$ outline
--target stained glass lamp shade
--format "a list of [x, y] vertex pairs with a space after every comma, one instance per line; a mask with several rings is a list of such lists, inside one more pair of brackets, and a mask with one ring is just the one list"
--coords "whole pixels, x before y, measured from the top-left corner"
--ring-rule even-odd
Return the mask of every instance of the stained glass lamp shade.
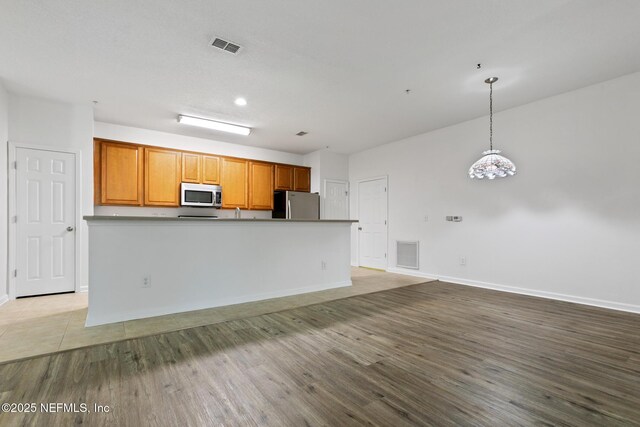
[[487, 178], [491, 181], [497, 177], [501, 178], [504, 177], [516, 175], [516, 167], [513, 162], [504, 156], [500, 155], [501, 151], [493, 149], [492, 139], [493, 129], [492, 87], [493, 83], [499, 79], [496, 77], [492, 77], [485, 80], [490, 86], [490, 150], [484, 151], [482, 157], [471, 166], [468, 173], [470, 178], [475, 179], [482, 179]]

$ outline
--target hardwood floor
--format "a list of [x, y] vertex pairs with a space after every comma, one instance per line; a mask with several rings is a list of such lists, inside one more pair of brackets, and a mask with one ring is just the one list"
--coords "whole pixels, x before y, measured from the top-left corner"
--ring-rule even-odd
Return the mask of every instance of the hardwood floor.
[[132, 426], [153, 425], [406, 425], [640, 425], [640, 316], [573, 304], [437, 282], [431, 282], [243, 319], [81, 349], [0, 365], [0, 402], [59, 402], [109, 405], [110, 413], [0, 414], [0, 425], [64, 425], [75, 424]]
[[160, 316], [132, 320], [91, 327], [86, 327], [88, 293], [75, 293], [41, 296], [12, 300], [0, 307], [0, 363], [95, 345], [207, 325], [289, 309], [425, 282], [428, 279], [352, 267], [352, 286], [269, 299]]

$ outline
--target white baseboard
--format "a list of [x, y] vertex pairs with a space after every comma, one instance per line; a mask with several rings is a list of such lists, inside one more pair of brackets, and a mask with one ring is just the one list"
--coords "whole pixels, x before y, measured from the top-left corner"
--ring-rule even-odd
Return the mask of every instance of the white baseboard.
[[81, 292], [80, 293], [84, 292], [88, 292], [88, 285], [84, 285], [80, 286], [77, 292]]
[[3, 294], [5, 295], [0, 296], [0, 306], [9, 301], [9, 298], [7, 294]]
[[422, 278], [433, 280], [439, 280], [437, 276], [423, 273], [417, 270], [408, 269], [396, 267], [391, 267], [386, 269], [387, 272]]
[[640, 314], [640, 305], [636, 305], [604, 300], [569, 295], [544, 291], [535, 290], [472, 280], [446, 276], [442, 276], [397, 268], [390, 268], [386, 270], [395, 273], [419, 277], [430, 278], [434, 278], [441, 281], [464, 285], [512, 293], [532, 296], [598, 307]]

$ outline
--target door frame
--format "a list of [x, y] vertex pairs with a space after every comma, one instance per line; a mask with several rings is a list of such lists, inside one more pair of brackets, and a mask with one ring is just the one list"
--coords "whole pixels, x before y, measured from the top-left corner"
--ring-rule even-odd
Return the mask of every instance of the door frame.
[[335, 183], [346, 184], [347, 198], [347, 205], [346, 203], [347, 211], [347, 218], [350, 218], [350, 198], [351, 194], [349, 181], [336, 179], [323, 179], [323, 186], [322, 207], [322, 214], [321, 218], [325, 218], [326, 216], [325, 208], [326, 204], [324, 203], [327, 195], [327, 183]]
[[[390, 191], [389, 180], [389, 175], [381, 175], [357, 180], [357, 199], [355, 202], [357, 207], [358, 213], [358, 218], [360, 218], [359, 187], [360, 183], [382, 179], [385, 179], [386, 185], [386, 196], [387, 206], [386, 213], [387, 221], [385, 229], [386, 229], [386, 251], [387, 255], [385, 263], [386, 264], [385, 271], [389, 268], [388, 264], [389, 260], [389, 195]], [[359, 230], [356, 229], [357, 237], [357, 246], [356, 244], [357, 252], [356, 256], [357, 262], [357, 266], [360, 267], [360, 235]], [[359, 227], [359, 223], [355, 223], [354, 226]]]
[[10, 300], [16, 299], [17, 288], [15, 273], [17, 263], [17, 225], [15, 221], [17, 206], [17, 173], [16, 164], [17, 152], [18, 148], [73, 154], [75, 159], [75, 234], [74, 243], [75, 247], [74, 274], [74, 292], [81, 292], [81, 245], [82, 229], [81, 225], [82, 217], [82, 168], [82, 154], [81, 150], [63, 147], [53, 147], [12, 141], [8, 141], [8, 214], [7, 218], [8, 224], [8, 263], [7, 268], [8, 296]]

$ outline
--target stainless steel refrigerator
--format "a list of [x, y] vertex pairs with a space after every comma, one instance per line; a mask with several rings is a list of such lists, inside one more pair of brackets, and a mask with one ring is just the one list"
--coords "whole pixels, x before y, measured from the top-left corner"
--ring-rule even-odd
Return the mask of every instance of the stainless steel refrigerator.
[[272, 218], [301, 219], [319, 219], [320, 203], [319, 194], [313, 193], [290, 191], [276, 191], [274, 194], [274, 208], [272, 212]]

